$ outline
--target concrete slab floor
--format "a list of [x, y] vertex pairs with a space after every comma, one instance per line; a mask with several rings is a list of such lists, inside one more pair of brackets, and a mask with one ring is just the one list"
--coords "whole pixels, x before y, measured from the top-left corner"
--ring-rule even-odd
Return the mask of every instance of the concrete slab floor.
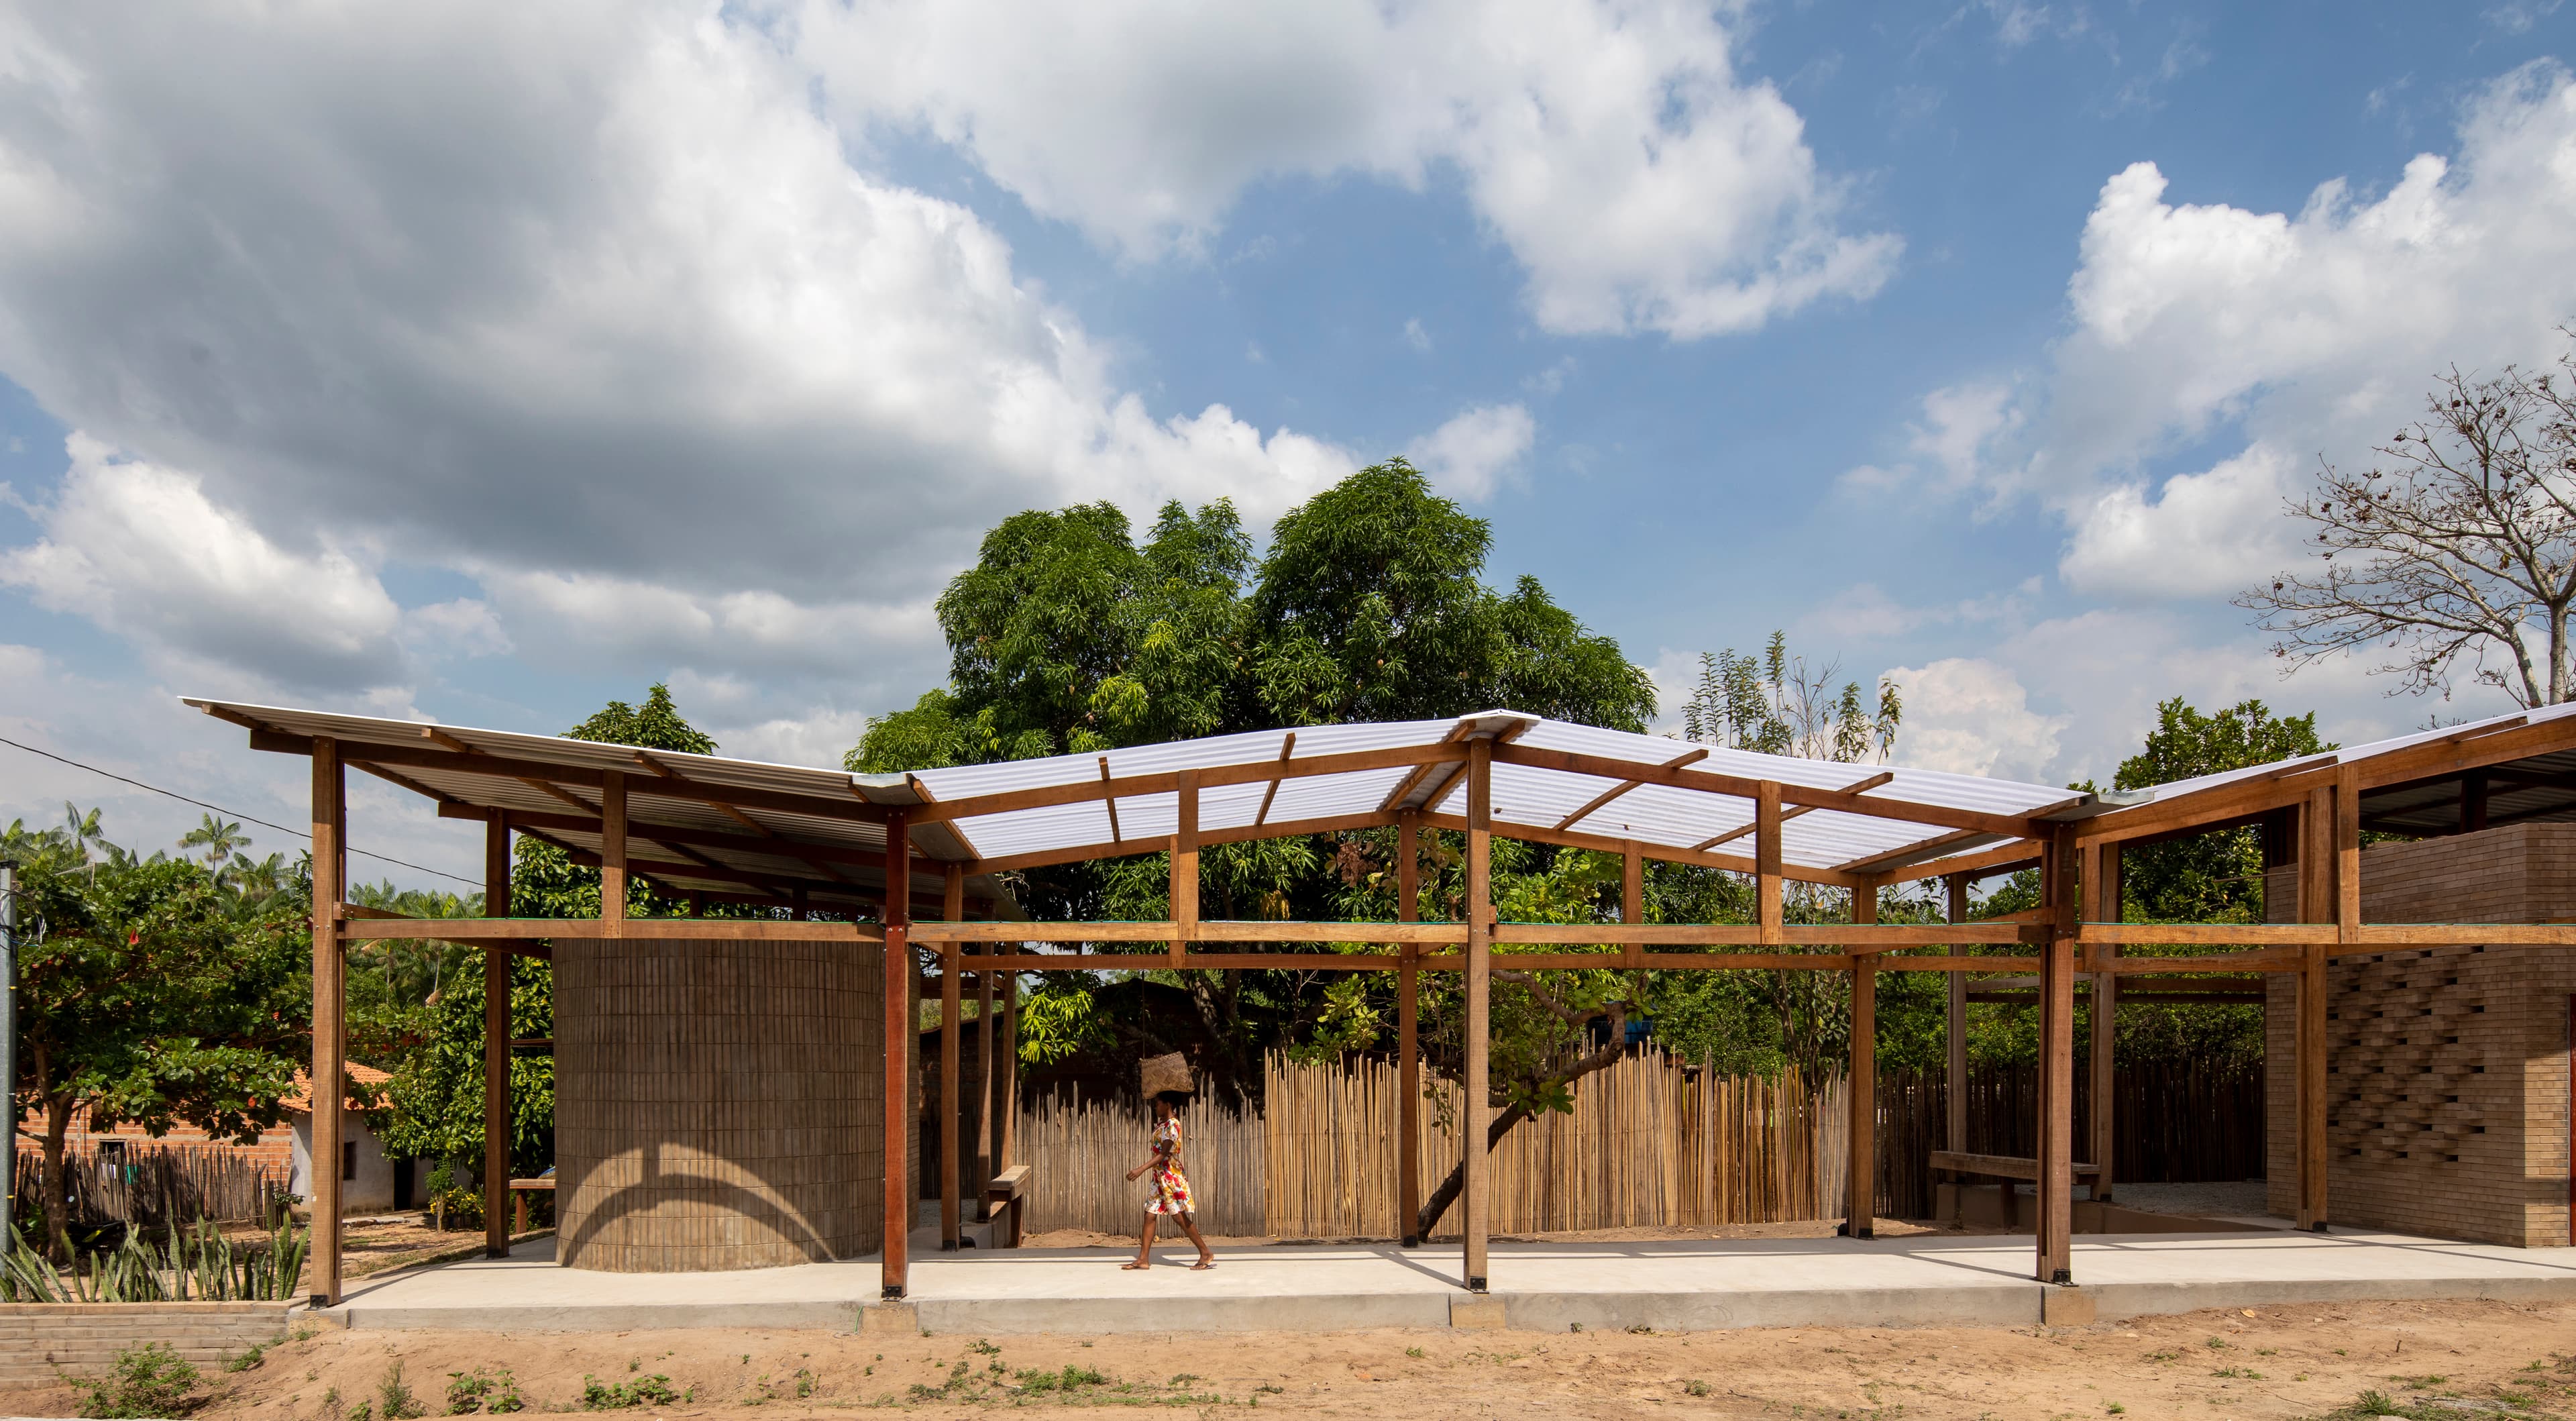
[[[1494, 1243], [1488, 1271], [1506, 1326], [1542, 1330], [1641, 1327], [1682, 1330], [1746, 1326], [2030, 1325], [2092, 1314], [2102, 1319], [2209, 1307], [2392, 1298], [2576, 1298], [2576, 1249], [2519, 1249], [2369, 1233], [2260, 1233], [2085, 1236], [2074, 1242], [2074, 1271], [2084, 1303], [2030, 1280], [2031, 1242], [2008, 1236]], [[1464, 1294], [1454, 1245], [1406, 1251], [1391, 1244], [1283, 1245], [1222, 1251], [1216, 1270], [1191, 1272], [1188, 1246], [1157, 1248], [1158, 1267], [1122, 1272], [1123, 1254], [1106, 1249], [914, 1251], [906, 1323], [931, 1332], [1141, 1332], [1491, 1325], [1491, 1308], [1452, 1309]], [[360, 1281], [326, 1318], [353, 1327], [608, 1331], [650, 1327], [856, 1327], [881, 1290], [874, 1259], [727, 1273], [615, 1274], [556, 1268], [548, 1237], [519, 1245], [509, 1258], [435, 1265]]]

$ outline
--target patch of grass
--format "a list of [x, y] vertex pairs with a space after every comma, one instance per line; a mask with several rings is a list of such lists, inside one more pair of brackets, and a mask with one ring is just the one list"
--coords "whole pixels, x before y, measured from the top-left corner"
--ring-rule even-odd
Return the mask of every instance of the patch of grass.
[[1405, 1355], [1410, 1358], [1421, 1359], [1425, 1358], [1427, 1354], [1423, 1348], [1416, 1346], [1405, 1348]]
[[2126, 1407], [2117, 1401], [2105, 1404], [2105, 1411], [2109, 1414], [2117, 1415], [2125, 1413]]
[[243, 1352], [225, 1360], [222, 1364], [222, 1370], [228, 1373], [237, 1373], [255, 1369], [263, 1364], [267, 1344], [252, 1344]]
[[155, 1342], [121, 1351], [108, 1377], [96, 1380], [75, 1378], [70, 1384], [83, 1394], [80, 1415], [98, 1418], [170, 1418], [184, 1416], [201, 1402], [195, 1394], [200, 1375], [197, 1368], [180, 1357], [166, 1343]]
[[388, 1369], [378, 1385], [378, 1401], [382, 1421], [411, 1421], [426, 1414], [404, 1380], [402, 1363], [397, 1360]]
[[2262, 1373], [2248, 1368], [2230, 1367], [2214, 1370], [2212, 1375], [2220, 1378], [2261, 1380], [2265, 1379]]
[[2159, 1363], [2177, 1360], [2181, 1354], [2172, 1350], [2159, 1350], [2145, 1355], [2144, 1360], [2151, 1363]]
[[1682, 1391], [1687, 1395], [1695, 1397], [1706, 1397], [1712, 1392], [1708, 1383], [1699, 1379], [1689, 1379], [1682, 1382]]

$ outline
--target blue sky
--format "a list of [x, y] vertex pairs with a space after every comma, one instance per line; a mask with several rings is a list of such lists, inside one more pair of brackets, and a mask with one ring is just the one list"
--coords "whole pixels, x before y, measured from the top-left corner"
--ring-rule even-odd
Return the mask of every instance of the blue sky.
[[[296, 776], [169, 700], [196, 691], [550, 732], [659, 678], [734, 752], [819, 764], [942, 674], [929, 600], [991, 522], [1017, 507], [1233, 496], [1259, 524], [1358, 463], [1406, 452], [1496, 527], [1495, 580], [1530, 571], [1678, 695], [1696, 654], [1785, 630], [1808, 655], [1902, 684], [1911, 708], [1898, 759], [2045, 781], [2106, 775], [2166, 695], [2313, 709], [2345, 740], [2503, 707], [2499, 692], [2400, 702], [2351, 663], [2280, 679], [2229, 592], [2299, 558], [2279, 502], [2326, 459], [2365, 457], [2441, 368], [2553, 360], [2576, 306], [2576, 13], [2548, 0], [2426, 5], [1336, 3], [1187, 10], [1136, 0], [1066, 10], [958, 0], [943, 5], [809, 3], [156, 14], [110, 5], [0, 20], [0, 732], [287, 823], [298, 817]], [[165, 843], [195, 814], [1, 749], [0, 813], [52, 820], [63, 798], [106, 804], [117, 837]], [[357, 841], [465, 871], [468, 838], [370, 790]]]

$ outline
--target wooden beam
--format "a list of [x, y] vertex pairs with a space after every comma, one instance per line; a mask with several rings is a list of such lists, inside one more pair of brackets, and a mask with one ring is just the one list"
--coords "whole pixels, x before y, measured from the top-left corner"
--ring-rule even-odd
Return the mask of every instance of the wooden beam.
[[630, 918], [622, 924], [605, 924], [597, 919], [426, 919], [340, 923], [338, 935], [342, 941], [433, 940], [467, 943], [519, 944], [535, 939], [592, 940], [623, 938], [641, 940], [731, 940], [876, 942], [881, 932], [875, 923], [764, 919]]
[[1098, 756], [1099, 779], [1104, 791], [1100, 797], [1106, 810], [1113, 845], [1124, 843], [1117, 810], [1117, 796], [1106, 788], [1114, 783], [1107, 755]]
[[[1613, 854], [1623, 853], [1628, 840], [1578, 831], [1558, 831], [1550, 827], [1497, 821], [1493, 832], [1500, 838], [1578, 848]], [[1757, 871], [1753, 856], [1709, 853], [1637, 840], [1641, 850], [1649, 860], [1687, 864], [1749, 874]], [[1787, 879], [1836, 887], [1848, 887], [1855, 879], [1854, 875], [1784, 863], [1782, 876]], [[1464, 819], [1457, 816], [1425, 812], [1420, 821], [1424, 825], [1464, 833]]]
[[[523, 760], [480, 752], [462, 755], [431, 743], [403, 744], [341, 742], [343, 761], [387, 764], [524, 781], [537, 779], [555, 785], [598, 789], [606, 772], [592, 767]], [[734, 804], [854, 822], [881, 823], [889, 811], [865, 801], [677, 781], [657, 782], [651, 793], [659, 797]], [[252, 749], [295, 754], [310, 754], [307, 738], [270, 732], [252, 732]]]
[[1462, 1271], [1466, 1290], [1479, 1295], [1488, 1291], [1487, 1233], [1492, 1215], [1492, 1176], [1488, 1150], [1490, 986], [1493, 909], [1491, 901], [1491, 794], [1494, 745], [1487, 739], [1470, 742], [1467, 769], [1468, 824], [1465, 876], [1465, 911], [1468, 919], [1464, 982], [1465, 1009], [1460, 1136], [1463, 1153], [1464, 1214]]
[[1983, 878], [2037, 867], [2040, 851], [2036, 843], [2025, 839], [1997, 845], [1983, 851], [1946, 856], [1882, 871], [1874, 868], [1870, 870], [1891, 885], [1927, 878], [1963, 874], [1973, 878]]
[[[1367, 812], [1216, 830], [1201, 829], [1200, 846], [1331, 833], [1389, 825], [1396, 821], [1392, 812]], [[995, 873], [1153, 853], [1158, 846], [1155, 842], [1133, 841], [1124, 843], [1097, 843], [980, 860], [972, 866], [974, 872]]]
[[[1601, 808], [1646, 783], [1642, 778], [1628, 778], [1604, 791], [1558, 822], [1554, 827], [1559, 830], [1568, 829]], [[1708, 756], [1709, 751], [1703, 747], [1694, 749], [1663, 763], [1660, 769], [1676, 769], [1696, 763]]]
[[[488, 1202], [508, 1199], [511, 1171], [509, 1117], [511, 1082], [512, 962], [510, 953], [486, 952], [483, 956], [484, 1030], [484, 1145], [483, 1196]], [[507, 812], [494, 810], [486, 826], [484, 860], [485, 916], [504, 918], [511, 916], [511, 843]], [[494, 1258], [507, 1257], [510, 1231], [506, 1211], [495, 1203], [485, 1209], [485, 1256]]]
[[[799, 858], [818, 866], [878, 868], [883, 862], [882, 850], [799, 842], [771, 832], [767, 836], [639, 821], [634, 815], [630, 796], [629, 836], [679, 849], [684, 846]], [[512, 810], [514, 824], [533, 830], [597, 835], [603, 828], [595, 810], [586, 804], [581, 815]], [[491, 811], [479, 806], [451, 802], [440, 807], [440, 817], [483, 820]], [[968, 872], [982, 872], [979, 866], [968, 860]], [[917, 858], [916, 863], [932, 862]]]
[[[1763, 782], [1691, 768], [1668, 769], [1573, 752], [1507, 744], [1495, 747], [1496, 763], [1616, 779], [1632, 775], [1645, 783], [1746, 798], [1754, 798]], [[2032, 817], [2000, 815], [1866, 795], [1850, 790], [1833, 790], [1782, 784], [1779, 791], [1784, 802], [1874, 817], [1968, 829], [2017, 837], [2030, 837], [2039, 832]]]
[[[1421, 953], [1418, 943], [1401, 946], [1398, 985], [1399, 1098], [1398, 1107], [1398, 1213], [1395, 1235], [1407, 1249], [1419, 1246], [1420, 1174], [1420, 1090], [1418, 1032], [1418, 963]], [[1419, 920], [1419, 871], [1416, 814], [1407, 810], [1399, 816], [1396, 836], [1397, 918], [1405, 923]]]
[[[990, 1218], [990, 1205], [984, 1202], [981, 1186], [999, 1173], [995, 1110], [997, 1075], [994, 1025], [996, 972], [980, 969], [976, 974], [978, 1007], [977, 1022], [977, 1057], [979, 1068], [978, 1130], [973, 1178], [979, 1187], [973, 1193], [980, 1215]], [[957, 880], [962, 894], [962, 872], [961, 868]]]
[[1875, 873], [1905, 866], [1898, 861], [1950, 845], [1991, 836], [1976, 830], [1950, 830], [1895, 849], [1875, 852], [1835, 866], [1838, 870], [1855, 873]]
[[342, 1300], [343, 1128], [345, 1099], [345, 950], [337, 931], [345, 870], [345, 779], [336, 740], [319, 736], [311, 742], [313, 979], [310, 1156], [312, 1191], [310, 1302], [313, 1307], [337, 1306]]
[[[881, 991], [883, 1051], [882, 1099], [881, 1297], [890, 1300], [904, 1298], [908, 1285], [908, 1246], [914, 1188], [910, 1164], [912, 1150], [911, 1073], [917, 1052], [917, 1031], [910, 1002], [913, 973], [912, 950], [906, 934], [909, 923], [909, 893], [889, 893], [884, 906]], [[909, 826], [899, 810], [886, 818], [886, 872], [889, 885], [909, 880]]]
[[[1256, 828], [1265, 823], [1282, 780], [1275, 776], [1267, 783], [1253, 823]], [[1294, 730], [1285, 733], [1278, 759], [1283, 766], [1292, 759], [1296, 736]]]

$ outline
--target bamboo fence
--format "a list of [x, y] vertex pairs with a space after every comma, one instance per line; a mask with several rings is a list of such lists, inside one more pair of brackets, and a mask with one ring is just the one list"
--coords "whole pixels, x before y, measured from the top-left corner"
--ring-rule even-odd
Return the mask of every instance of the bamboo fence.
[[[1841, 1216], [1848, 1168], [1845, 1080], [1719, 1076], [1649, 1048], [1577, 1083], [1572, 1110], [1523, 1121], [1493, 1150], [1491, 1230], [1511, 1234], [1814, 1220]], [[1186, 1164], [1208, 1233], [1298, 1239], [1388, 1238], [1397, 1234], [1398, 1074], [1393, 1063], [1302, 1064], [1274, 1054], [1266, 1060], [1262, 1108], [1240, 1112], [1198, 1101], [1184, 1114]], [[2132, 1181], [2252, 1178], [2260, 1168], [2261, 1076], [2183, 1066], [2122, 1072], [2121, 1177]], [[1082, 1228], [1134, 1236], [1146, 1190], [1122, 1176], [1145, 1157], [1146, 1124], [1137, 1107], [1049, 1097], [1022, 1114], [1022, 1157], [1038, 1164], [1030, 1229]], [[1929, 1152], [1946, 1146], [1946, 1083], [1937, 1073], [1883, 1072], [1877, 1085], [1877, 1214], [1922, 1219], [1935, 1209]], [[2029, 1069], [1977, 1068], [1969, 1075], [1969, 1149], [2029, 1155], [2037, 1092]], [[1434, 1079], [1427, 1084], [1418, 1153], [1426, 1199], [1459, 1159], [1455, 1086]], [[1451, 1207], [1432, 1236], [1456, 1237], [1463, 1214]]]
[[[218, 1145], [178, 1145], [65, 1155], [63, 1193], [70, 1203], [67, 1219], [85, 1223], [122, 1222], [147, 1228], [185, 1224], [201, 1219], [263, 1222], [274, 1218], [288, 1197], [288, 1182], [282, 1171], [266, 1168], [240, 1150]], [[42, 1200], [41, 1155], [22, 1146], [17, 1158], [16, 1198]]]

